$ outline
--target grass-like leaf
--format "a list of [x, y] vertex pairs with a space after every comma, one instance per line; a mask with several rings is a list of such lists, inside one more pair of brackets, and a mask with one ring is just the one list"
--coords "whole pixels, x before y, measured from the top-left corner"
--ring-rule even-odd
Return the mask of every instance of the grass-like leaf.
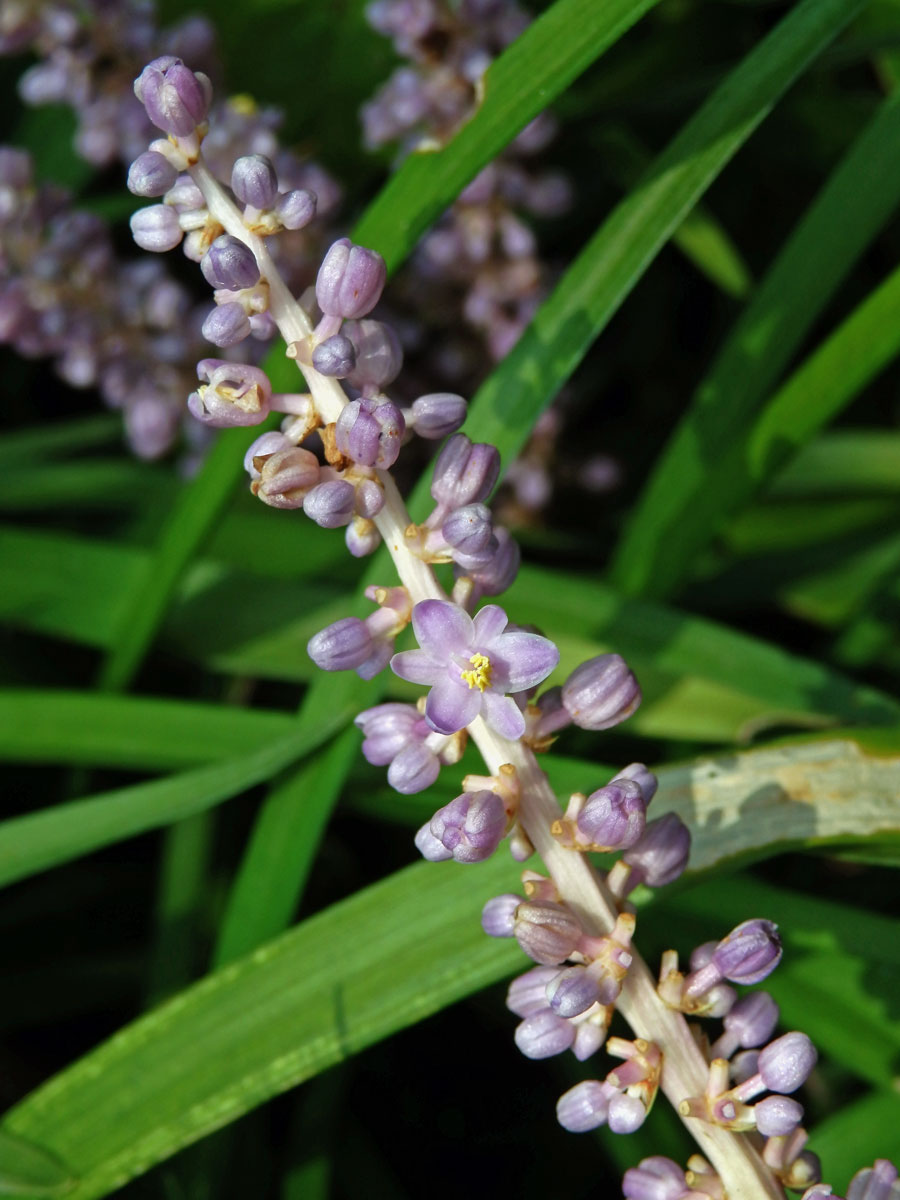
[[671, 593], [688, 576], [697, 553], [719, 525], [728, 497], [729, 476], [715, 476], [716, 467], [730, 447], [743, 447], [756, 412], [831, 295], [900, 200], [900, 96], [888, 99], [851, 147], [763, 279], [663, 453], [631, 517], [613, 563], [613, 580], [627, 592], [661, 597]]

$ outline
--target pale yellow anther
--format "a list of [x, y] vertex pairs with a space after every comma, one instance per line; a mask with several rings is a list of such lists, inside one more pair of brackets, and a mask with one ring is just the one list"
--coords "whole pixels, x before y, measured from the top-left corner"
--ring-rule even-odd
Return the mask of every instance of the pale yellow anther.
[[470, 689], [477, 688], [482, 692], [488, 688], [491, 680], [492, 668], [489, 658], [481, 653], [477, 653], [470, 657], [469, 661], [473, 669], [461, 672], [461, 677], [467, 684]]

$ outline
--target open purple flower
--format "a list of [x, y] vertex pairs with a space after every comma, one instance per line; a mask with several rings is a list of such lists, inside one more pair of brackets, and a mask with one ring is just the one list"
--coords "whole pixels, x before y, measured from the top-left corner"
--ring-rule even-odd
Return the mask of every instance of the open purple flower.
[[460, 607], [448, 601], [426, 600], [417, 604], [412, 611], [412, 625], [421, 649], [402, 652], [393, 656], [390, 667], [398, 676], [415, 683], [431, 685], [425, 708], [426, 721], [439, 733], [450, 734], [462, 729], [480, 715], [501, 736], [515, 740], [525, 732], [525, 717], [509, 694], [525, 691], [545, 679], [557, 664], [560, 655], [555, 645], [545, 637], [522, 631], [505, 632], [509, 621], [504, 611], [497, 605], [487, 605], [472, 618]]

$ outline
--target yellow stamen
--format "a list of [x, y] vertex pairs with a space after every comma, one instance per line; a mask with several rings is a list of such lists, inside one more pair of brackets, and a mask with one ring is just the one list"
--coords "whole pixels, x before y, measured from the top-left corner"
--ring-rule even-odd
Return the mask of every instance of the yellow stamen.
[[478, 688], [482, 692], [489, 687], [492, 673], [492, 667], [488, 657], [480, 653], [476, 653], [468, 660], [474, 669], [461, 672], [461, 677], [467, 684], [470, 689]]

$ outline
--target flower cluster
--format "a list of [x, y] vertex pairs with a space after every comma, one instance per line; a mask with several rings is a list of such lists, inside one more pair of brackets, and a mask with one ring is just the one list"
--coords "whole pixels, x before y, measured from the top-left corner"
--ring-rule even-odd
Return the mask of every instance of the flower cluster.
[[[528, 1057], [540, 1058], [569, 1049], [582, 1061], [601, 1049], [614, 1008], [650, 1035], [608, 1039], [606, 1049], [622, 1064], [569, 1090], [558, 1102], [559, 1121], [576, 1132], [605, 1123], [622, 1134], [638, 1128], [661, 1090], [691, 1124], [702, 1123], [709, 1160], [694, 1158], [685, 1173], [667, 1159], [646, 1159], [626, 1183], [630, 1196], [655, 1200], [692, 1195], [777, 1195], [782, 1184], [822, 1196], [815, 1157], [806, 1151], [801, 1107], [792, 1097], [814, 1067], [817, 1054], [805, 1034], [793, 1031], [771, 1040], [779, 1012], [765, 993], [738, 997], [733, 985], [755, 985], [776, 968], [781, 942], [772, 922], [755, 919], [695, 951], [686, 975], [668, 951], [656, 985], [633, 943], [636, 911], [627, 898], [637, 884], [660, 886], [677, 877], [687, 866], [690, 834], [674, 813], [646, 820], [658, 783], [644, 764], [631, 764], [588, 795], [576, 793], [562, 813], [536, 758], [567, 725], [604, 731], [633, 714], [641, 699], [638, 683], [621, 656], [606, 653], [580, 665], [559, 685], [536, 695], [559, 661], [557, 646], [537, 631], [512, 626], [500, 605], [478, 603], [512, 583], [519, 557], [486, 506], [499, 472], [498, 452], [455, 431], [466, 411], [461, 398], [440, 392], [403, 409], [383, 392], [401, 366], [395, 335], [368, 315], [384, 287], [384, 266], [376, 252], [340, 238], [328, 251], [316, 278], [315, 301], [301, 307], [279, 273], [265, 243], [301, 200], [282, 190], [266, 158], [238, 159], [226, 189], [203, 158], [211, 100], [208, 80], [169, 56], [145, 67], [136, 87], [151, 117], [169, 136], [151, 147], [177, 174], [152, 161], [166, 195], [197, 192], [182, 213], [173, 201], [179, 234], [216, 292], [218, 314], [235, 310], [234, 326], [259, 316], [282, 333], [310, 391], [277, 397], [257, 367], [203, 358], [189, 410], [207, 425], [256, 425], [272, 411], [284, 414], [281, 430], [265, 432], [246, 453], [252, 491], [270, 505], [302, 509], [323, 527], [347, 527], [350, 552], [363, 554], [383, 538], [400, 576], [400, 585], [368, 588], [375, 613], [339, 620], [310, 639], [309, 654], [325, 670], [351, 669], [367, 680], [389, 665], [397, 677], [429, 689], [416, 705], [387, 703], [359, 714], [364, 753], [406, 794], [431, 786], [442, 767], [458, 762], [467, 736], [478, 745], [490, 773], [464, 777], [461, 792], [417, 832], [416, 845], [428, 860], [481, 863], [507, 836], [516, 859], [538, 850], [548, 872], [523, 871], [524, 895], [506, 894], [488, 902], [481, 922], [491, 936], [513, 937], [537, 966], [510, 985], [508, 1006], [521, 1018], [515, 1041]], [[436, 460], [432, 484], [435, 509], [421, 526], [411, 522], [389, 471], [411, 430], [430, 438], [451, 435]], [[879, 1162], [867, 1176], [865, 1196], [888, 1197], [897, 1173]], [[723, 1029], [712, 1045], [692, 1035], [683, 1014], [723, 1019]], [[622, 854], [605, 876], [597, 874], [587, 857], [597, 849]], [[434, 567], [453, 564], [452, 598], [441, 586]], [[395, 639], [411, 624], [419, 648], [395, 650]], [[746, 1130], [766, 1138], [762, 1155], [741, 1134]]]

